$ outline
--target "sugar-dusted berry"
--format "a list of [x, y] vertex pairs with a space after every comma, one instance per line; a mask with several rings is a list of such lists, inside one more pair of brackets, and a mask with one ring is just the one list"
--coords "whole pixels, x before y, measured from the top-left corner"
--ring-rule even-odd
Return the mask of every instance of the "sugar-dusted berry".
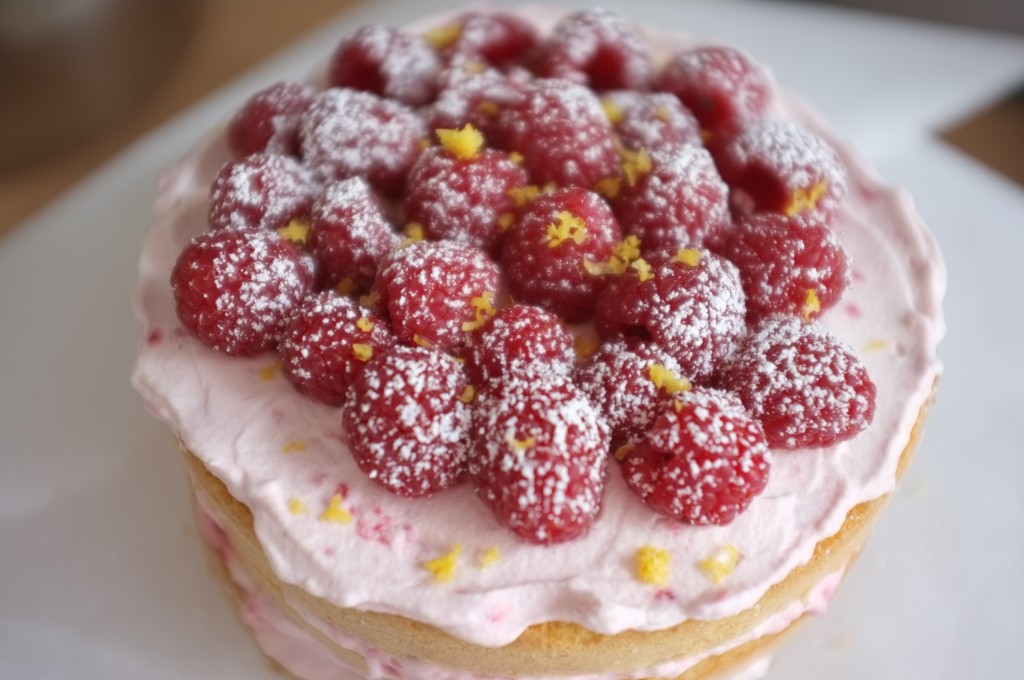
[[806, 319], [814, 318], [837, 303], [849, 283], [849, 259], [834, 233], [820, 222], [772, 213], [756, 213], [738, 221], [723, 251], [726, 257], [738, 267], [746, 296], [748, 320], [755, 321], [775, 313], [798, 315]]
[[411, 109], [397, 102], [381, 98], [369, 92], [332, 88], [318, 94], [302, 118], [300, 133], [302, 158], [317, 175], [327, 180], [363, 176], [387, 193], [398, 193], [404, 184], [406, 176], [419, 154], [421, 141], [426, 138], [427, 132], [419, 116]]
[[493, 302], [500, 280], [499, 268], [483, 252], [470, 246], [449, 241], [422, 241], [410, 244], [395, 251], [385, 260], [374, 284], [374, 291], [380, 296], [380, 303], [390, 317], [396, 336], [405, 343], [434, 347], [443, 351], [457, 349], [465, 343], [468, 335], [483, 318], [494, 313]]
[[211, 185], [210, 192], [209, 223], [213, 229], [275, 229], [286, 225], [292, 220], [306, 216], [319, 190], [319, 186], [310, 172], [293, 158], [277, 154], [259, 153], [225, 164], [218, 172]]
[[344, 404], [348, 387], [370, 359], [382, 350], [396, 344], [387, 322], [349, 298], [329, 290], [307, 298], [298, 309], [283, 332], [278, 347], [283, 369], [298, 391], [317, 401], [338, 406]]
[[673, 95], [666, 93], [641, 92], [632, 90], [617, 90], [602, 94], [602, 105], [623, 146], [635, 150], [643, 149], [651, 150], [664, 146], [684, 144], [701, 144], [700, 127], [696, 119]]
[[372, 282], [383, 259], [398, 246], [400, 239], [393, 231], [383, 212], [380, 203], [365, 180], [359, 176], [331, 183], [313, 204], [311, 214], [310, 250], [318, 260], [321, 287], [335, 287], [343, 280], [350, 279], [356, 288], [368, 287]]
[[732, 189], [733, 208], [741, 214], [763, 211], [816, 219], [828, 224], [838, 209], [847, 192], [847, 175], [845, 167], [837, 152], [828, 142], [791, 121], [765, 120], [753, 122], [728, 144], [718, 159], [722, 176]]
[[738, 354], [722, 377], [722, 382], [739, 394], [752, 416], [760, 420], [769, 442], [774, 446], [785, 448], [827, 447], [855, 436], [869, 425], [874, 416], [876, 388], [854, 351], [815, 322], [806, 322], [797, 317], [778, 315], [765, 319], [751, 331]]
[[612, 128], [595, 94], [585, 87], [561, 79], [538, 79], [525, 86], [518, 101], [502, 110], [499, 121], [499, 141], [505, 149], [522, 154], [526, 168], [534, 182], [541, 185], [551, 182], [565, 186], [592, 187], [602, 179], [618, 174], [618, 160]]
[[485, 321], [472, 333], [465, 353], [466, 359], [465, 367], [474, 385], [483, 385], [502, 376], [567, 375], [571, 372], [575, 357], [572, 337], [562, 321], [552, 313], [538, 307], [518, 304], [501, 310]]
[[435, 53], [422, 37], [404, 33], [391, 27], [371, 25], [361, 28], [340, 43], [331, 60], [328, 76], [331, 86], [367, 91], [412, 106], [422, 105], [430, 102], [436, 91], [440, 61]]
[[637, 165], [631, 181], [628, 174], [613, 205], [624, 233], [638, 235], [646, 258], [654, 262], [669, 257], [681, 248], [700, 246], [723, 238], [730, 228], [729, 190], [719, 175], [709, 152], [702, 146], [691, 144], [661, 146], [651, 151], [646, 165]]
[[[514, 212], [515, 204], [510, 192], [529, 183], [526, 172], [503, 152], [492, 149], [481, 149], [468, 154], [460, 152], [454, 142], [442, 139], [442, 146], [429, 149], [422, 154], [409, 175], [405, 201], [408, 220], [422, 225], [428, 238], [460, 241], [491, 252], [495, 250], [502, 232], [499, 222], [502, 216]], [[475, 130], [470, 126], [465, 132]]]
[[741, 51], [725, 46], [703, 46], [673, 55], [655, 82], [655, 89], [675, 94], [700, 122], [708, 142], [716, 146], [738, 133], [744, 126], [766, 115], [772, 100], [772, 85], [769, 75]]
[[611, 257], [613, 247], [621, 238], [617, 222], [609, 206], [599, 195], [578, 187], [570, 187], [541, 195], [526, 207], [519, 219], [506, 235], [502, 253], [502, 261], [513, 295], [519, 300], [551, 310], [570, 322], [583, 321], [591, 315], [597, 295], [603, 285], [603, 277], [591, 275], [585, 263], [603, 261]]
[[631, 26], [619, 16], [602, 9], [588, 9], [568, 15], [557, 24], [541, 47], [536, 71], [544, 77], [567, 79], [599, 91], [614, 89], [646, 89], [651, 76], [651, 63], [647, 48]]
[[499, 112], [519, 100], [523, 87], [533, 77], [523, 70], [506, 73], [470, 60], [458, 59], [442, 72], [440, 80], [440, 93], [435, 101], [423, 111], [430, 129], [459, 129], [469, 122], [490, 140], [498, 139]]
[[479, 495], [492, 510], [500, 523], [530, 542], [541, 544], [564, 542], [583, 534], [594, 521], [600, 509], [607, 468], [609, 439], [607, 429], [599, 413], [566, 376], [531, 377], [511, 378], [492, 384], [478, 394], [473, 411], [470, 469]]
[[199, 235], [181, 252], [171, 274], [171, 284], [178, 317], [188, 332], [213, 349], [236, 355], [252, 355], [275, 347], [281, 334], [295, 310], [312, 289], [313, 273], [300, 250], [270, 230], [223, 230]]
[[298, 153], [298, 128], [301, 115], [312, 101], [315, 92], [308, 85], [292, 82], [279, 82], [252, 95], [229, 122], [227, 134], [229, 145], [238, 157], [261, 152], [293, 155]]
[[674, 396], [691, 388], [690, 383], [681, 373], [677, 362], [656, 344], [636, 338], [621, 338], [604, 343], [575, 373], [574, 379], [593, 404], [599, 408], [611, 431], [613, 448], [639, 440], [666, 403], [670, 403]]
[[739, 399], [731, 393], [708, 389], [697, 389], [679, 395], [653, 422], [644, 438], [627, 452], [622, 463], [624, 477], [631, 489], [656, 511], [689, 524], [702, 525], [725, 525], [731, 523], [767, 485], [770, 467], [770, 455], [765, 435], [757, 421], [748, 415]]
[[397, 345], [376, 354], [357, 375], [349, 391], [350, 401], [343, 414], [346, 435], [354, 460], [373, 482], [398, 495], [409, 497], [425, 497], [456, 484], [465, 473], [470, 421], [470, 408], [459, 399], [467, 384], [464, 371], [451, 357], [431, 349]]
[[427, 33], [427, 37], [448, 61], [461, 60], [481, 61], [499, 68], [506, 68], [522, 62], [536, 46], [539, 39], [530, 23], [512, 14], [494, 11], [471, 11], [460, 16], [452, 22]]

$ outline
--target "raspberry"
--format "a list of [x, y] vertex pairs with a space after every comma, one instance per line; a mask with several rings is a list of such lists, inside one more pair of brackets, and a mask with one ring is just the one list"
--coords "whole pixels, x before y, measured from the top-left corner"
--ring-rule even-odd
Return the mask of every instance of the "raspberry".
[[592, 313], [597, 293], [603, 285], [601, 277], [590, 274], [585, 266], [587, 262], [599, 262], [607, 259], [620, 236], [618, 225], [611, 210], [601, 197], [582, 188], [564, 188], [538, 197], [526, 208], [518, 221], [506, 235], [503, 247], [502, 260], [513, 295], [518, 299], [547, 308], [571, 323], [586, 320]]
[[654, 93], [625, 90], [619, 90], [603, 94], [602, 104], [623, 146], [635, 150], [644, 148], [649, 151], [664, 146], [687, 144], [702, 145], [699, 124], [692, 114], [682, 106], [677, 98], [667, 93]]
[[703, 253], [695, 266], [675, 260], [659, 268], [656, 278], [660, 301], [652, 307], [647, 326], [652, 338], [667, 352], [677, 360], [685, 376], [699, 382], [707, 379], [736, 352], [745, 332], [745, 302], [738, 271], [732, 263], [711, 253]]
[[603, 415], [611, 431], [613, 447], [640, 439], [671, 396], [689, 389], [689, 383], [680, 376], [680, 370], [676, 361], [655, 344], [635, 338], [625, 338], [604, 343], [575, 374], [576, 383]]
[[710, 143], [717, 145], [731, 138], [746, 125], [763, 117], [768, 111], [772, 97], [772, 85], [770, 77], [756, 64], [740, 51], [725, 46], [706, 46], [673, 55], [656, 81], [654, 89], [673, 93], [698, 119]]
[[493, 313], [492, 303], [500, 280], [500, 269], [482, 252], [469, 246], [447, 241], [414, 243], [393, 252], [385, 261], [374, 283], [374, 290], [379, 293], [381, 305], [387, 310], [397, 337], [403, 342], [428, 345], [443, 351], [455, 350], [466, 342], [467, 333], [475, 328], [488, 312]]
[[698, 382], [708, 379], [720, 365], [733, 356], [744, 333], [745, 304], [738, 271], [730, 262], [711, 253], [687, 250], [656, 269], [635, 266], [609, 283], [596, 308], [596, 327], [603, 337], [628, 336], [653, 339], [660, 347], [677, 361], [684, 376]]
[[471, 158], [460, 158], [444, 148], [432, 148], [423, 153], [411, 172], [407, 183], [406, 204], [408, 220], [422, 224], [427, 236], [434, 239], [445, 239], [463, 242], [488, 251], [495, 251], [501, 233], [499, 218], [515, 210], [515, 204], [508, 191], [526, 185], [528, 180], [526, 172], [503, 152], [491, 149], [478, 151]]
[[449, 61], [456, 58], [480, 60], [500, 68], [506, 68], [522, 61], [536, 46], [538, 39], [533, 27], [527, 22], [513, 15], [499, 12], [469, 12], [459, 17], [455, 23], [457, 34], [450, 44], [444, 47], [442, 53]]
[[519, 70], [509, 75], [492, 68], [480, 68], [479, 63], [464, 60], [453, 63], [451, 67], [442, 72], [440, 93], [437, 99], [424, 113], [430, 129], [459, 129], [468, 123], [484, 133], [487, 138], [495, 140], [499, 138], [498, 124], [500, 111], [518, 101], [529, 77]]
[[343, 413], [345, 431], [354, 460], [373, 482], [396, 494], [407, 497], [425, 497], [456, 484], [465, 472], [471, 416], [469, 407], [459, 399], [467, 384], [463, 370], [451, 357], [423, 347], [395, 346], [376, 355], [355, 378], [349, 391], [350, 403]]
[[479, 393], [473, 412], [472, 432], [473, 448], [469, 466], [479, 496], [494, 512], [499, 522], [526, 540], [540, 544], [564, 542], [583, 534], [598, 515], [607, 470], [608, 431], [599, 413], [567, 377], [508, 378]]
[[246, 231], [227, 230], [200, 234], [180, 254], [170, 276], [178, 317], [189, 332], [207, 346], [229, 354], [250, 355], [274, 348], [294, 311], [312, 288], [313, 274], [299, 249], [273, 232], [252, 230]]
[[466, 354], [466, 369], [474, 385], [482, 385], [504, 376], [522, 377], [541, 374], [570, 375], [575, 359], [572, 337], [558, 317], [543, 309], [526, 305], [515, 305], [501, 310], [470, 336]]
[[814, 322], [806, 323], [797, 318], [779, 315], [765, 319], [749, 334], [742, 348], [723, 376], [722, 383], [737, 391], [753, 417], [761, 421], [769, 442], [774, 446], [791, 449], [796, 448], [827, 447], [853, 437], [869, 425], [874, 415], [876, 389], [854, 351]]
[[847, 191], [847, 175], [842, 161], [836, 151], [824, 140], [790, 121], [765, 120], [752, 123], [726, 146], [719, 160], [722, 176], [732, 189], [733, 206], [741, 215], [759, 211], [775, 212], [815, 219], [828, 224], [836, 212]]
[[278, 154], [295, 155], [298, 151], [298, 130], [300, 117], [312, 101], [314, 94], [313, 89], [302, 83], [280, 82], [252, 95], [245, 103], [230, 122], [228, 128], [228, 143], [237, 156], [244, 156], [265, 151]]
[[259, 153], [223, 165], [211, 183], [209, 221], [212, 229], [274, 229], [287, 225], [291, 220], [303, 217], [307, 214], [319, 190], [318, 185], [310, 172], [293, 158], [275, 154]]
[[709, 152], [701, 146], [686, 144], [659, 147], [650, 152], [648, 166], [637, 160], [635, 182], [623, 181], [620, 194], [614, 201], [614, 208], [624, 233], [637, 235], [641, 240], [645, 255], [655, 261], [669, 257], [683, 247], [699, 247], [709, 241], [714, 242], [722, 238], [730, 227], [729, 196], [728, 188], [719, 175]]
[[505, 149], [523, 154], [525, 166], [535, 183], [590, 187], [600, 180], [618, 174], [618, 158], [615, 148], [613, 132], [596, 96], [586, 87], [557, 79], [540, 79], [529, 83], [524, 89], [520, 99], [502, 111], [499, 118], [500, 140]]
[[651, 76], [651, 65], [646, 47], [629, 24], [616, 15], [602, 9], [589, 9], [572, 14], [560, 21], [542, 47], [537, 70], [542, 77], [563, 78], [598, 90], [621, 89], [646, 89]]
[[363, 27], [341, 42], [331, 59], [328, 77], [331, 86], [365, 91], [412, 106], [427, 104], [435, 94], [440, 62], [433, 50], [421, 37], [406, 34], [389, 27], [373, 25]]
[[774, 313], [801, 315], [806, 319], [817, 317], [820, 313], [836, 304], [849, 283], [849, 263], [847, 255], [833, 232], [820, 222], [770, 213], [756, 213], [738, 222], [723, 252], [738, 267], [746, 296], [748, 321], [755, 321]]
[[318, 94], [302, 119], [300, 133], [302, 156], [305, 162], [319, 175], [327, 179], [342, 179], [354, 176], [363, 176], [387, 193], [398, 193], [404, 184], [405, 178], [420, 152], [420, 143], [426, 136], [426, 131], [420, 118], [414, 111], [396, 102], [378, 97], [370, 93], [347, 89], [329, 89]]
[[394, 336], [384, 321], [349, 298], [327, 291], [306, 299], [286, 327], [279, 342], [278, 350], [284, 370], [299, 392], [317, 401], [338, 406], [344, 405], [348, 387], [374, 355], [395, 344]]
[[310, 249], [320, 264], [320, 282], [323, 287], [333, 287], [346, 278], [350, 278], [359, 287], [367, 287], [372, 283], [381, 262], [400, 242], [399, 237], [393, 233], [377, 199], [364, 179], [360, 176], [331, 183], [313, 204], [310, 240]]
[[759, 424], [748, 415], [739, 399], [731, 393], [708, 389], [700, 389], [678, 395], [676, 404], [667, 408], [650, 427], [646, 437], [628, 452], [622, 464], [626, 482], [648, 505], [661, 514], [695, 525], [726, 525], [732, 522], [766, 486], [770, 468], [770, 455], [764, 433]]

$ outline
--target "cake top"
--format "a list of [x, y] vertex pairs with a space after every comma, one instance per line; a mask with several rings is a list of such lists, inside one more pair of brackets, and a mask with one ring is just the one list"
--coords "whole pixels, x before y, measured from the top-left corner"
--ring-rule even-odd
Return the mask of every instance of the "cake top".
[[[642, 33], [607, 12], [584, 11], [535, 27], [516, 14], [469, 13], [424, 34], [372, 26], [343, 41], [331, 61], [326, 90], [281, 83], [253, 96], [228, 128], [232, 154], [218, 171], [187, 159], [170, 185], [182, 204], [209, 202], [207, 224], [169, 208], [146, 246], [144, 273], [174, 263], [171, 287], [154, 274], [143, 276], [141, 318], [154, 339], [142, 352], [135, 383], [181, 438], [254, 514], [257, 531], [279, 576], [342, 605], [406, 614], [485, 645], [506, 643], [532, 622], [570, 619], [599, 632], [666, 627], [690, 617], [719, 617], [749, 606], [836, 529], [851, 506], [891, 490], [897, 461], [936, 373], [941, 281], [910, 271], [895, 247], [908, 243], [932, 263], [938, 256], [903, 200], [879, 186], [861, 164], [776, 91], [766, 73], [735, 49], [691, 46]], [[382, 568], [395, 577], [386, 589], [372, 579]], [[545, 584], [572, 583], [554, 598]], [[614, 604], [596, 594], [621, 592]]]

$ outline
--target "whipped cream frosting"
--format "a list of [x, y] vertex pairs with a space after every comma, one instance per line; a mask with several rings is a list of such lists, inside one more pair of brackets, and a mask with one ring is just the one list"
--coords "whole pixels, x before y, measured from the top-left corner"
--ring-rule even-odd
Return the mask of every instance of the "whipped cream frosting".
[[[529, 545], [498, 524], [467, 483], [425, 500], [403, 499], [376, 487], [359, 471], [344, 444], [340, 411], [298, 395], [278, 368], [272, 353], [245, 359], [218, 354], [187, 335], [177, 321], [167, 274], [189, 238], [205, 230], [209, 181], [230, 154], [220, 129], [163, 175], [152, 228], [144, 242], [135, 306], [144, 337], [132, 381], [149, 406], [253, 514], [255, 530], [276, 576], [336, 605], [396, 614], [430, 624], [464, 640], [487, 647], [509, 644], [529, 625], [555, 620], [575, 622], [602, 634], [663, 629], [690, 619], [720, 619], [750, 608], [773, 585], [810, 558], [817, 543], [838, 531], [849, 509], [894, 490], [898, 461], [940, 371], [935, 348], [944, 331], [941, 307], [946, 273], [935, 242], [920, 221], [907, 194], [884, 185], [854, 152], [837, 141], [795, 98], [778, 91], [774, 114], [797, 120], [835, 145], [849, 171], [850, 190], [834, 228], [852, 258], [853, 280], [841, 303], [820, 317], [823, 324], [857, 350], [877, 387], [877, 413], [870, 427], [854, 439], [825, 450], [775, 451], [768, 488], [729, 526], [688, 526], [656, 514], [628, 489], [616, 464], [610, 467], [600, 516], [584, 537], [555, 546]], [[644, 545], [667, 550], [672, 558], [668, 585], [656, 587], [636, 579], [635, 554]], [[717, 584], [702, 570], [699, 563], [730, 544], [740, 553], [734, 572]], [[423, 563], [451, 553], [458, 544], [454, 580], [439, 583]], [[656, 53], [685, 48], [693, 42], [647, 31]], [[351, 523], [325, 522], [320, 516], [338, 494]], [[519, 14], [547, 28], [559, 17], [556, 12], [524, 8]]]

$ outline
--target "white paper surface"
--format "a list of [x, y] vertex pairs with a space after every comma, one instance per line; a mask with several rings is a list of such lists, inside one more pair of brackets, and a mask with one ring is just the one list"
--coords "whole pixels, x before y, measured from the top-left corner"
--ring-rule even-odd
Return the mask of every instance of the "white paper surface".
[[[1019, 425], [1024, 370], [1019, 348], [1024, 331], [1020, 252], [1024, 252], [1024, 191], [935, 141], [927, 131], [1024, 80], [1024, 42], [1008, 38], [797, 5], [711, 1], [674, 3], [634, 0], [602, 4], [636, 19], [738, 44], [772, 67], [783, 86], [801, 92], [894, 183], [909, 187], [943, 247], [949, 264], [948, 336], [941, 349], [947, 368], [920, 452], [894, 502], [826, 617], [807, 625], [784, 647], [771, 679], [1020, 678], [1024, 635], [1024, 492], [1024, 454]], [[152, 133], [0, 242], [0, 679], [275, 678], [210, 574], [193, 526], [185, 476], [169, 432], [149, 416], [127, 382], [137, 338], [128, 303], [141, 236], [147, 225], [159, 170], [235, 108], [248, 93], [277, 78], [301, 76], [347, 32], [370, 20], [400, 23], [451, 3], [372, 3], [321, 31]]]

